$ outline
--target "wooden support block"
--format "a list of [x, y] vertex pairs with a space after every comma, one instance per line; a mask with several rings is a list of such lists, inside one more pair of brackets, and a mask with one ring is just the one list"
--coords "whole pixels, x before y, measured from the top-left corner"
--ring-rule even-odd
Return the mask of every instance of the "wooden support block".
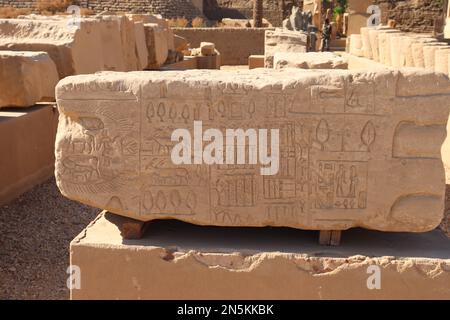
[[141, 239], [144, 235], [146, 230], [149, 225], [149, 222], [145, 222], [121, 216], [108, 212], [105, 214], [105, 218], [116, 225], [120, 231], [120, 233], [123, 239], [131, 240], [134, 239]]
[[331, 234], [330, 245], [333, 246], [339, 246], [341, 241], [341, 231], [332, 231]]
[[341, 231], [335, 231], [323, 230], [325, 231], [320, 231], [319, 239], [319, 243], [320, 245], [331, 246], [338, 246], [340, 245], [341, 235]]
[[319, 239], [319, 243], [320, 245], [324, 245], [326, 246], [330, 245], [331, 237], [331, 231], [320, 231]]

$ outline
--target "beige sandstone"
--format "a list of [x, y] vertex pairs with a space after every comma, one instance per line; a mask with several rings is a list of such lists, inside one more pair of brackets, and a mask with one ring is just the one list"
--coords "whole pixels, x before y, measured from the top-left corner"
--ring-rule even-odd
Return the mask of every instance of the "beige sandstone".
[[435, 72], [441, 72], [445, 74], [449, 75], [449, 67], [448, 63], [450, 52], [450, 45], [447, 49], [437, 50], [435, 52], [435, 63], [434, 68]]
[[416, 42], [414, 42], [411, 46], [413, 61], [413, 66], [416, 67], [425, 68], [424, 55], [424, 46], [428, 45], [432, 45], [438, 42], [437, 41], [437, 40], [433, 38], [428, 39], [424, 38], [425, 39], [420, 39]]
[[0, 51], [0, 108], [9, 106], [18, 107], [29, 107], [40, 101], [54, 101], [55, 95], [55, 87], [59, 80], [57, 70], [54, 63], [46, 52]]
[[400, 67], [401, 45], [401, 40], [404, 35], [403, 33], [395, 33], [389, 34], [388, 32], [387, 37], [389, 44], [386, 50], [386, 51], [390, 52], [390, 58], [387, 65], [395, 68], [399, 68]]
[[307, 52], [307, 37], [306, 33], [302, 32], [285, 30], [281, 29], [277, 29], [275, 30], [267, 30], [265, 33], [265, 68], [273, 68], [273, 57], [276, 52]]
[[424, 65], [426, 69], [430, 70], [434, 70], [435, 64], [435, 53], [437, 50], [441, 50], [450, 48], [446, 43], [432, 43], [434, 44], [427, 45], [423, 47], [424, 57]]
[[58, 122], [58, 113], [55, 105], [42, 104], [27, 108], [0, 109], [0, 148], [2, 156], [0, 158], [0, 205], [6, 204], [35, 186], [46, 181], [54, 176], [54, 165], [55, 161], [54, 152], [54, 144]]
[[146, 38], [144, 26], [143, 22], [136, 22], [134, 23], [135, 29], [136, 46], [137, 64], [137, 68], [138, 70], [142, 70], [147, 67], [148, 61], [148, 55], [149, 55], [146, 42]]
[[379, 48], [380, 52], [383, 52], [383, 56], [380, 56], [380, 62], [388, 66], [392, 66], [391, 55], [391, 50], [390, 45], [391, 43], [390, 38], [393, 36], [397, 36], [402, 33], [401, 32], [396, 30], [388, 30], [388, 31], [380, 33], [379, 36]]
[[278, 52], [274, 55], [274, 69], [290, 68], [313, 69], [348, 69], [348, 63], [345, 59], [338, 55], [334, 53], [330, 52], [310, 52], [306, 53]]
[[364, 55], [363, 47], [362, 36], [359, 34], [353, 34], [350, 36], [349, 53], [358, 57], [363, 57]]
[[[394, 234], [354, 230], [345, 233], [344, 244], [338, 248], [318, 246], [315, 236], [309, 232], [276, 228], [268, 229], [236, 229], [199, 227], [167, 221], [151, 223], [144, 239], [123, 241], [112, 215], [103, 213], [75, 238], [70, 244], [70, 263], [81, 268], [80, 289], [72, 288], [71, 299], [248, 299], [439, 299], [450, 300], [450, 258], [449, 251], [450, 241], [438, 230], [424, 234]], [[373, 274], [379, 269], [379, 290], [366, 284], [375, 285]]]
[[361, 36], [362, 40], [362, 45], [363, 53], [364, 57], [371, 59], [372, 59], [373, 55], [372, 54], [371, 42], [370, 40], [369, 31], [372, 29], [367, 27], [362, 27], [360, 31]]
[[159, 69], [163, 65], [166, 60], [168, 56], [168, 50], [169, 50], [167, 38], [167, 30], [155, 23], [148, 24], [144, 24], [146, 36], [147, 46], [148, 51], [149, 55], [149, 59], [147, 67], [149, 69]]
[[200, 49], [201, 55], [206, 56], [211, 56], [216, 54], [215, 45], [214, 43], [208, 42], [201, 42], [200, 45]]
[[101, 16], [96, 18], [80, 18], [80, 28], [68, 26], [68, 18], [55, 18], [51, 19], [37, 18], [11, 19], [0, 19], [0, 50], [29, 51], [46, 51], [56, 64], [60, 78], [76, 74], [86, 74], [104, 70], [117, 71], [129, 71], [137, 69], [136, 45], [135, 31], [133, 25], [126, 17], [114, 16]]
[[[144, 221], [173, 218], [201, 225], [236, 226], [286, 226], [303, 229], [326, 230], [343, 230], [357, 226], [384, 231], [424, 232], [435, 228], [443, 218], [445, 177], [440, 150], [445, 138], [450, 104], [450, 82], [447, 76], [417, 69], [368, 71], [362, 72], [339, 70], [313, 71], [256, 69], [249, 71], [212, 71], [105, 73], [65, 78], [57, 86], [57, 100], [61, 115], [56, 144], [56, 179], [61, 192], [69, 198], [119, 214]], [[280, 149], [279, 169], [274, 176], [261, 175], [261, 165], [173, 165], [171, 151], [175, 144], [170, 138], [174, 129], [185, 128], [192, 132], [194, 120], [203, 120], [203, 128], [234, 129], [280, 129]]]

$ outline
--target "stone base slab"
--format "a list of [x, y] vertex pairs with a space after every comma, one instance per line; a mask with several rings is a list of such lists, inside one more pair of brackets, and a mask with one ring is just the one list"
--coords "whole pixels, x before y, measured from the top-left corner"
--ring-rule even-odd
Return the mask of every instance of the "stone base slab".
[[[81, 289], [72, 289], [70, 299], [328, 299], [450, 299], [450, 240], [439, 230], [423, 234], [385, 233], [354, 229], [343, 233], [343, 241], [341, 247], [324, 247], [317, 244], [318, 232], [279, 228], [225, 228], [199, 227], [170, 220], [151, 223], [144, 238], [139, 240], [123, 240], [111, 214], [103, 212], [78, 236], [72, 241], [70, 249], [71, 264], [80, 267]], [[368, 289], [367, 282], [377, 268], [380, 272], [380, 289]]]
[[37, 184], [45, 181], [53, 175], [54, 171], [54, 148], [57, 124], [58, 124], [58, 110], [52, 105], [47, 105], [41, 104], [26, 109], [20, 108], [5, 108], [0, 111], [0, 148], [1, 152], [0, 161], [0, 205], [9, 202]]

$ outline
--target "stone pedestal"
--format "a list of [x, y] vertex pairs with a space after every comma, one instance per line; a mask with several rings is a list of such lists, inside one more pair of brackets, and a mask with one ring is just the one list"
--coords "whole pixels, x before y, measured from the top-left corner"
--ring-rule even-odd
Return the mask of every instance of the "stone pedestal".
[[194, 226], [173, 221], [162, 221], [151, 223], [144, 238], [140, 240], [123, 240], [110, 214], [103, 213], [71, 242], [70, 253], [71, 264], [79, 267], [81, 288], [71, 290], [71, 299], [300, 299], [450, 299], [450, 240], [440, 231], [436, 230], [425, 234], [383, 233], [354, 229], [343, 234], [343, 243], [341, 247], [322, 247], [317, 244], [318, 233], [289, 229], [215, 228]]
[[34, 186], [49, 179], [54, 174], [54, 147], [58, 115], [57, 109], [51, 105], [41, 105], [23, 109], [17, 109], [7, 108], [0, 110], [0, 148], [2, 156], [0, 158], [0, 205], [7, 203]]

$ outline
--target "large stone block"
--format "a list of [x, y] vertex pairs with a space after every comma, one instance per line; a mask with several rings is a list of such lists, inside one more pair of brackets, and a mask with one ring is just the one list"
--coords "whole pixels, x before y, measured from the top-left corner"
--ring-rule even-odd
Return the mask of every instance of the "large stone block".
[[274, 30], [267, 30], [265, 33], [265, 68], [273, 68], [273, 57], [276, 52], [307, 52], [307, 42], [308, 44], [307, 34], [303, 32], [285, 30], [279, 29]]
[[29, 51], [46, 51], [56, 64], [60, 78], [76, 74], [86, 74], [104, 70], [113, 71], [128, 71], [137, 70], [136, 41], [133, 23], [124, 16], [102, 16], [95, 18], [80, 18], [79, 27], [69, 26], [67, 17], [14, 19], [0, 19], [0, 50]]
[[274, 56], [274, 68], [277, 69], [289, 68], [312, 69], [348, 69], [348, 64], [347, 60], [340, 56], [334, 53], [330, 52], [311, 52], [307, 53], [277, 52]]
[[[112, 215], [108, 213], [103, 213], [70, 243], [70, 262], [81, 269], [80, 289], [74, 286], [71, 291], [71, 299], [179, 299], [183, 300], [196, 299], [346, 299], [450, 299], [450, 256], [449, 252], [450, 240], [439, 230], [423, 234], [400, 233], [396, 234], [354, 230], [346, 231], [345, 244], [338, 249], [319, 246], [314, 235], [309, 232], [279, 228], [262, 229], [197, 227], [172, 221], [159, 221], [151, 224], [144, 239], [124, 241]], [[378, 270], [379, 282], [370, 281]], [[377, 290], [373, 284], [380, 284]]]
[[148, 60], [147, 69], [159, 69], [164, 63], [167, 60], [169, 48], [168, 45], [168, 34], [167, 30], [163, 28], [159, 25], [155, 23], [151, 23], [149, 24], [144, 24], [148, 51]]
[[55, 87], [59, 80], [57, 70], [54, 63], [46, 52], [30, 52], [8, 51], [0, 51], [0, 108], [9, 106], [18, 107], [29, 107], [40, 101], [49, 100], [54, 101], [55, 93]]
[[55, 161], [54, 152], [54, 146], [57, 126], [58, 124], [58, 113], [55, 105], [39, 105], [24, 109], [10, 108], [0, 110], [0, 150], [2, 150], [2, 155], [0, 158], [0, 205], [5, 204], [12, 200], [36, 185], [50, 179], [54, 174], [54, 165]]
[[[303, 229], [340, 230], [357, 227], [389, 231], [428, 231], [438, 226], [443, 216], [445, 177], [440, 151], [445, 137], [450, 104], [450, 82], [447, 76], [419, 70], [353, 72], [342, 70], [310, 71], [257, 69], [237, 72], [209, 71], [109, 73], [71, 77], [62, 80], [57, 87], [57, 100], [61, 116], [56, 144], [56, 179], [61, 192], [71, 199], [144, 221], [173, 218], [201, 225], [236, 226], [286, 226]], [[196, 123], [195, 164], [190, 165], [191, 158], [187, 150], [185, 164], [175, 165], [171, 156], [176, 142], [170, 141], [174, 130], [183, 128], [193, 134], [194, 121], [203, 121], [203, 131], [214, 128], [230, 137], [236, 133], [223, 131], [227, 129], [279, 129], [279, 144], [276, 144], [276, 133], [272, 132], [273, 153], [271, 174], [261, 170], [269, 166], [243, 160], [246, 165], [235, 165], [234, 141], [228, 143], [228, 165], [220, 164], [222, 146], [218, 137], [215, 165], [201, 164], [201, 130]], [[264, 155], [265, 145], [258, 146], [251, 141], [253, 158], [257, 148]]]

